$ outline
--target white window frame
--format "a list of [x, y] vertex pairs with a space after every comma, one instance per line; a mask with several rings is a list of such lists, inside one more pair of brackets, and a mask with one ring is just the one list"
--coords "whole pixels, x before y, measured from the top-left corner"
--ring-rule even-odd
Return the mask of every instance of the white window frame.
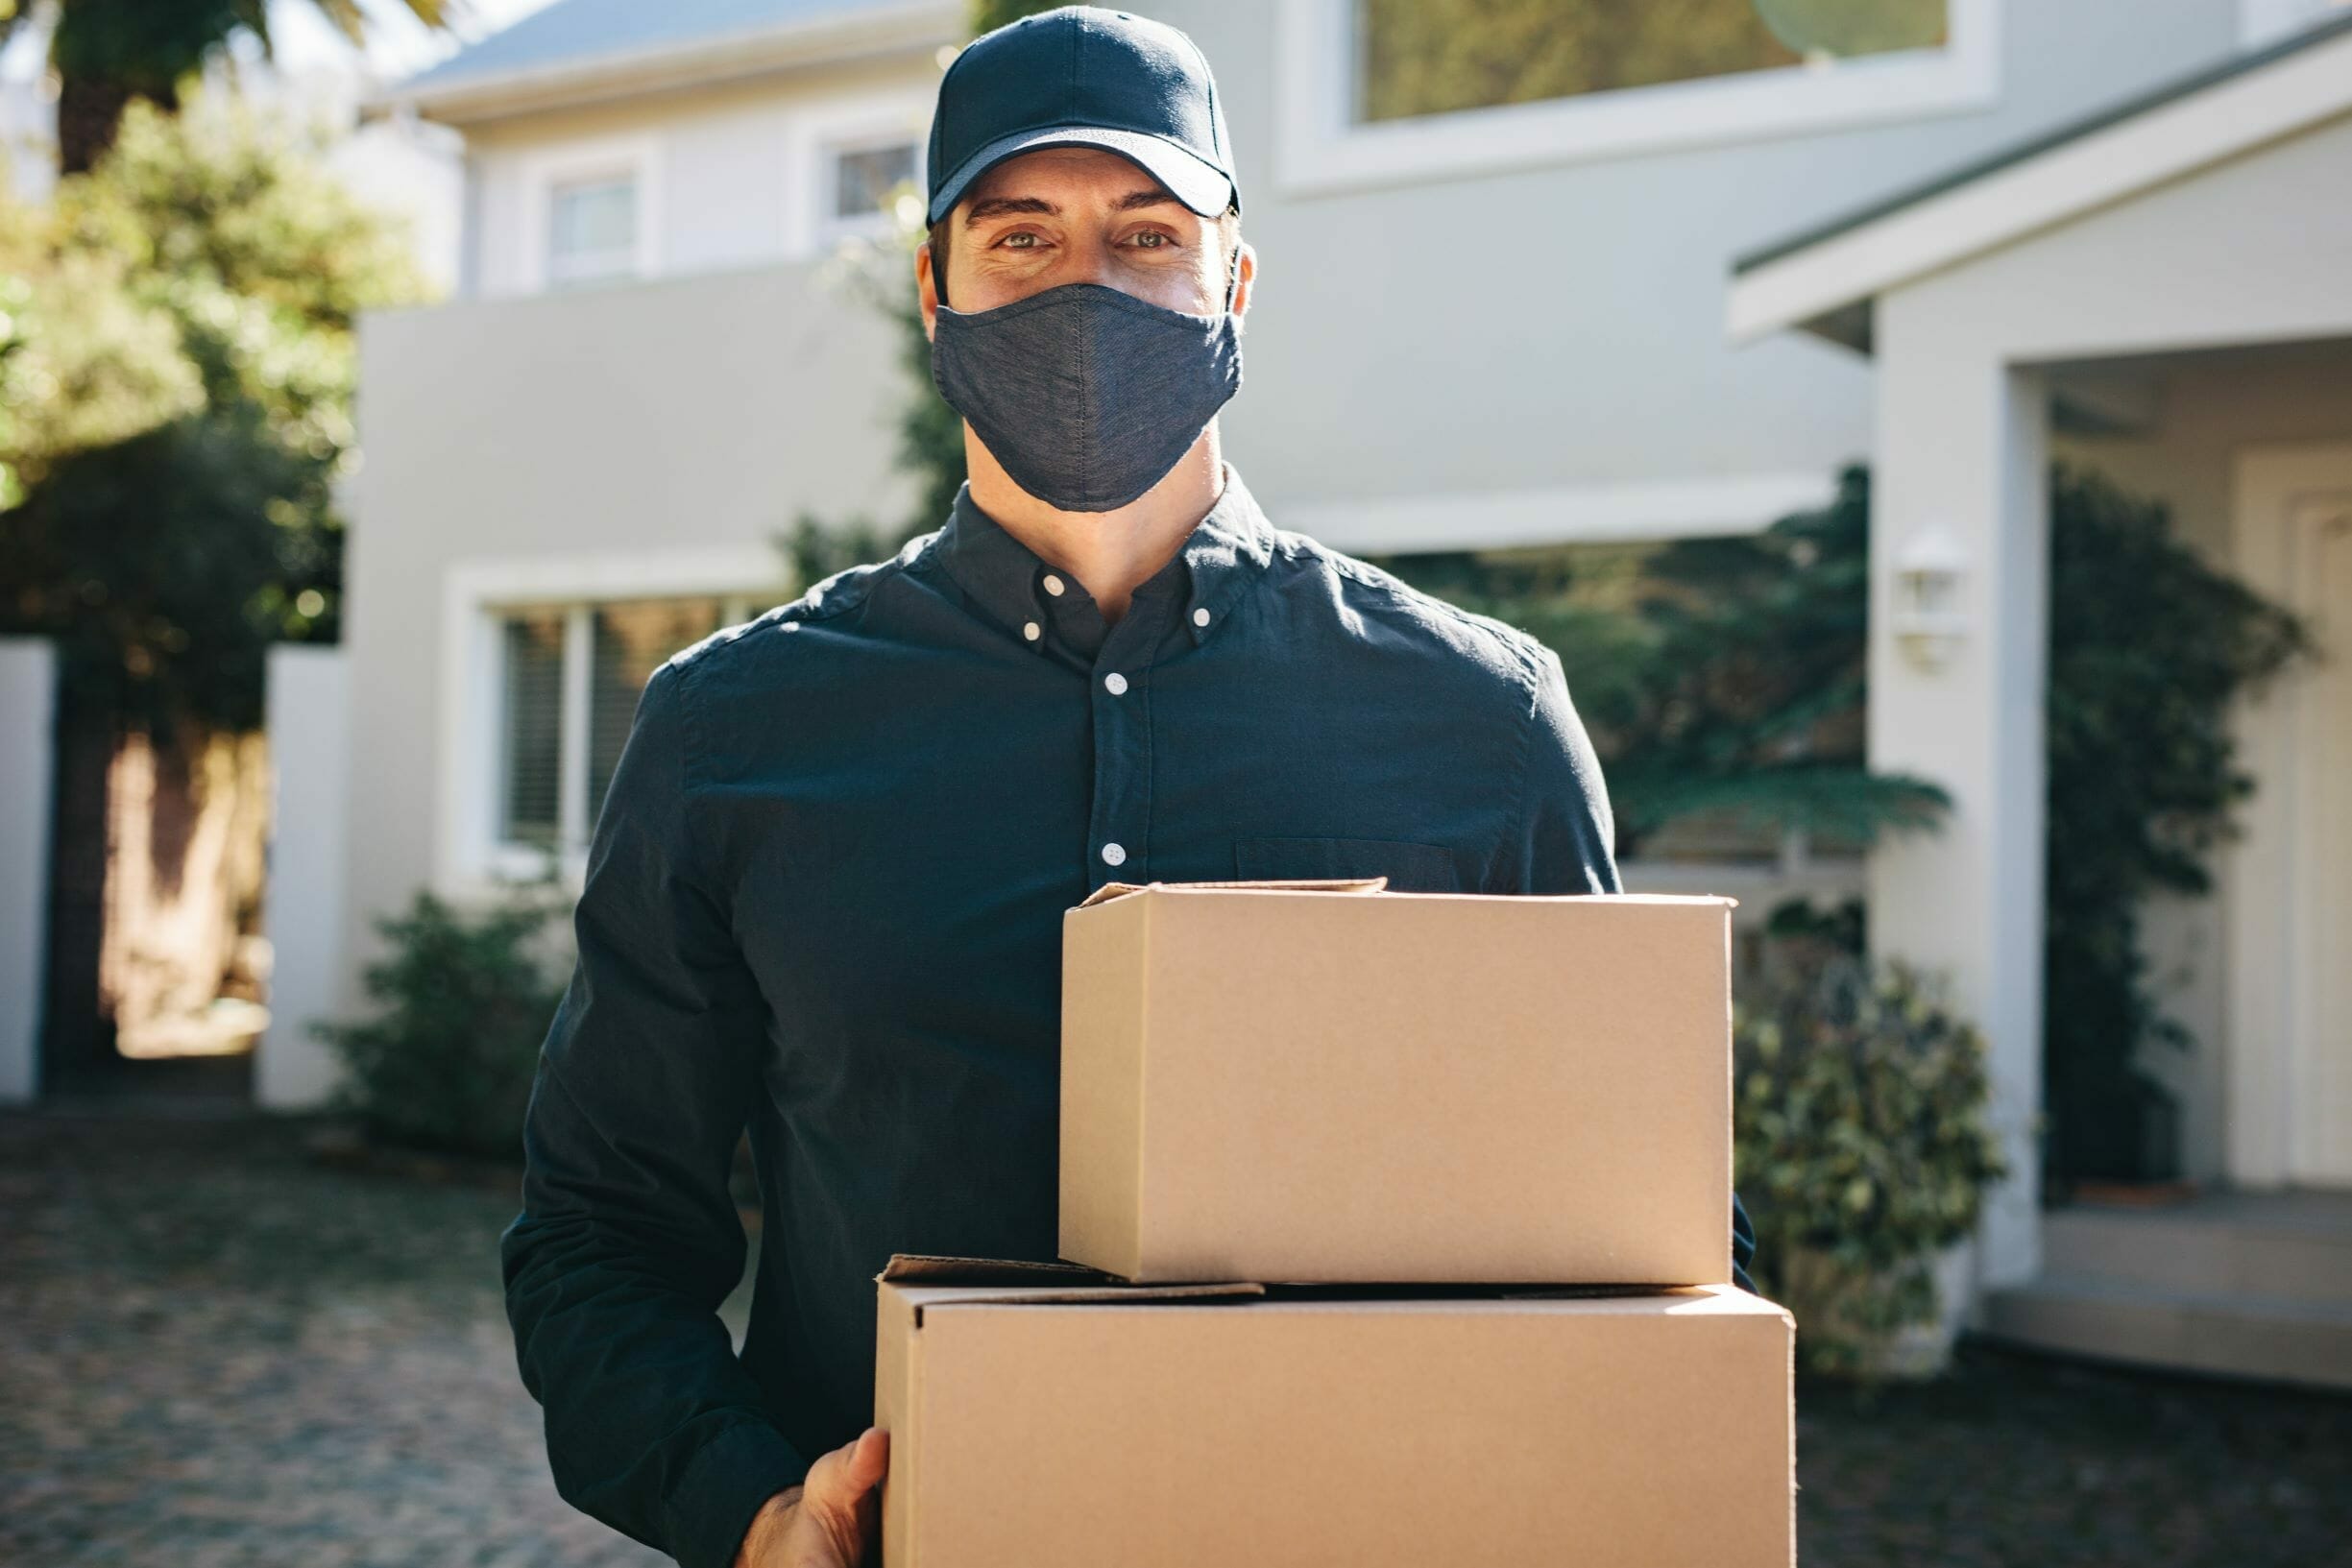
[[601, 280], [604, 285], [657, 277], [661, 273], [664, 253], [660, 241], [663, 222], [661, 144], [655, 135], [634, 135], [583, 141], [531, 152], [522, 161], [525, 227], [521, 255], [523, 288], [532, 293], [547, 292], [555, 285], [550, 274], [553, 198], [559, 186], [607, 179], [628, 179], [634, 182], [637, 228], [633, 267], [628, 277]]
[[927, 179], [928, 131], [934, 101], [930, 92], [899, 92], [840, 98], [812, 106], [793, 117], [788, 133], [786, 229], [788, 254], [803, 258], [818, 256], [850, 238], [878, 239], [891, 231], [885, 215], [868, 219], [836, 218], [837, 154], [908, 141], [914, 147], [916, 189], [923, 189]]
[[1354, 0], [1277, 0], [1277, 78], [1287, 88], [1276, 100], [1275, 182], [1286, 194], [1312, 195], [1591, 159], [1919, 118], [1987, 106], [1999, 98], [2001, 0], [1951, 0], [1951, 39], [1943, 49], [1888, 54], [1820, 66], [1806, 65], [1369, 123], [1355, 122]]
[[2347, 8], [2346, 0], [2239, 0], [2241, 45], [2251, 50], [2277, 42], [2304, 29], [2342, 13]]
[[435, 890], [451, 901], [472, 902], [539, 875], [546, 866], [546, 851], [501, 839], [505, 678], [503, 622], [514, 612], [560, 607], [566, 612], [556, 867], [563, 883], [576, 894], [584, 875], [589, 834], [588, 768], [594, 612], [602, 602], [711, 596], [721, 600], [720, 625], [737, 625], [783, 597], [784, 566], [771, 544], [723, 544], [647, 552], [621, 552], [555, 557], [482, 558], [454, 562], [445, 570], [442, 607], [440, 761], [436, 790]]
[[921, 131], [883, 131], [861, 136], [830, 138], [819, 144], [816, 177], [812, 182], [819, 196], [814, 224], [822, 241], [833, 244], [853, 235], [878, 239], [893, 229], [889, 214], [879, 209], [872, 214], [848, 218], [837, 213], [839, 159], [842, 156], [911, 143], [913, 150], [913, 179], [917, 191], [924, 189], [925, 138]]

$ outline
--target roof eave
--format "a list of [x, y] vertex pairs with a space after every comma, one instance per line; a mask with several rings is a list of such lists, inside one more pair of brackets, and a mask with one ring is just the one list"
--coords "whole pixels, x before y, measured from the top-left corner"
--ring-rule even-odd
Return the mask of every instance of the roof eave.
[[460, 128], [519, 115], [711, 84], [788, 69], [955, 43], [965, 38], [965, 9], [956, 0], [909, 0], [904, 4], [729, 35], [659, 49], [584, 57], [521, 69], [458, 77], [438, 84], [425, 78], [382, 88], [364, 105], [372, 112], [411, 111], [423, 118]]
[[2338, 24], [2200, 86], [2161, 98], [2123, 117], [2103, 117], [2091, 128], [2039, 143], [2027, 156], [1999, 158], [1805, 239], [1769, 248], [1736, 262], [1727, 302], [1726, 330], [1736, 343], [1797, 327], [1869, 352], [1872, 302], [1886, 291], [2352, 111], [2352, 25]]

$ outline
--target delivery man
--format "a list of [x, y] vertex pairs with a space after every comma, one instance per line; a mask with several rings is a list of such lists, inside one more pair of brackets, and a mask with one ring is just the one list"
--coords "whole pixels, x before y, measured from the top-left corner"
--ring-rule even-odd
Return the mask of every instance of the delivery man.
[[[577, 964], [543, 1048], [527, 1115], [522, 1209], [500, 1239], [506, 1297], [524, 1385], [543, 1405], [553, 1477], [567, 1501], [691, 1568], [846, 1568], [872, 1549], [886, 1437], [871, 1429], [876, 1274], [894, 1251], [1048, 1261], [1056, 1251], [1059, 930], [1064, 910], [1106, 881], [1385, 874], [1398, 889], [1542, 894], [1618, 890], [1604, 782], [1552, 651], [1270, 521], [1221, 451], [1218, 412], [1242, 383], [1241, 327], [1257, 275], [1209, 65], [1184, 34], [1124, 12], [1073, 6], [1010, 24], [965, 48], [942, 79], [929, 146], [931, 240], [914, 268], [939, 391], [964, 418], [970, 477], [941, 527], [676, 655], [649, 679], [594, 829], [575, 921]], [[740, 1279], [747, 1245], [728, 1186], [732, 1152], [748, 1127], [765, 1220], [747, 1338], [740, 1360], [715, 1309]], [[1744, 1266], [1754, 1243], [1735, 1200], [1733, 1254]]]

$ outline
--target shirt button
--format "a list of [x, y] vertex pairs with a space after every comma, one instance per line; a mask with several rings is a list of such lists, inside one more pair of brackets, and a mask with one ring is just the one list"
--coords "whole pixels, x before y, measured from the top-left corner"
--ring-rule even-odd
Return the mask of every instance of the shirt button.
[[1205, 627], [1211, 618], [1209, 610], [1205, 607], [1195, 608], [1192, 614], [1192, 619], [1196, 625]]
[[1109, 865], [1116, 866], [1124, 862], [1127, 854], [1122, 846], [1116, 842], [1106, 842], [1103, 847], [1101, 852], [1103, 859]]
[[1057, 575], [1050, 573], [1043, 578], [1043, 585], [1048, 593], [1055, 596], [1060, 596], [1064, 591], [1064, 581]]
[[1034, 642], [1041, 637], [1041, 627], [1037, 622], [1031, 621], [1024, 623], [1023, 632], [1024, 638]]
[[1115, 671], [1104, 675], [1103, 683], [1107, 690], [1114, 695], [1122, 694], [1128, 689], [1128, 681], [1124, 675]]

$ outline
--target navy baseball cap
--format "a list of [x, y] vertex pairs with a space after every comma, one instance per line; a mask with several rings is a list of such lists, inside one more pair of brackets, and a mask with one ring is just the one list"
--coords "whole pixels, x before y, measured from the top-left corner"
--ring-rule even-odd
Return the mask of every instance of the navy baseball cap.
[[1141, 166], [1191, 210], [1212, 218], [1240, 205], [1227, 134], [1206, 58], [1185, 34], [1165, 24], [1122, 12], [1087, 6], [1067, 6], [1016, 20], [977, 38], [958, 55], [942, 78], [930, 135], [928, 224], [943, 219], [976, 179], [1006, 158], [1046, 146], [1095, 146], [1118, 153]]

